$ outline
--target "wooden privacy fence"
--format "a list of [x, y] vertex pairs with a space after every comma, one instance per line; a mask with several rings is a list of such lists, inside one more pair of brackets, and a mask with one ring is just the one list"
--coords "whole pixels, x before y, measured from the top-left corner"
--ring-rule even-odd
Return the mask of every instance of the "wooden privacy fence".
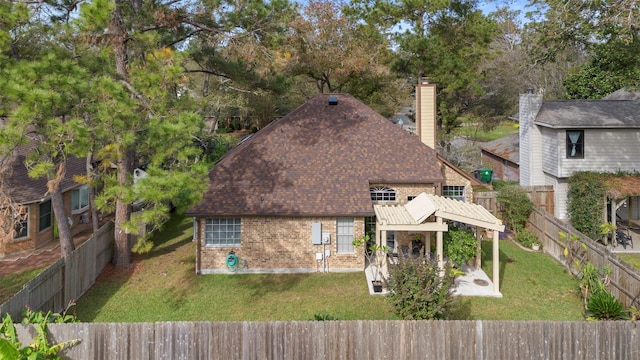
[[33, 310], [38, 310], [58, 312], [64, 309], [70, 301], [76, 300], [92, 286], [104, 267], [111, 261], [113, 252], [114, 227], [112, 221], [98, 229], [93, 237], [87, 240], [72, 253], [65, 258], [59, 260], [23, 286], [22, 290], [0, 306], [0, 313], [9, 313], [15, 321], [20, 321], [26, 305]]
[[[74, 339], [82, 339], [79, 344], [63, 352], [65, 359], [139, 359], [296, 359], [353, 359], [480, 359], [495, 360], [532, 359], [583, 359], [587, 360], [612, 359], [638, 359], [640, 355], [640, 327], [635, 323], [627, 321], [577, 322], [524, 321], [369, 321], [246, 322], [188, 322], [51, 324], [49, 328], [50, 338], [56, 343]], [[35, 330], [32, 326], [18, 325], [18, 334], [22, 343], [29, 344]]]
[[[526, 191], [528, 196], [534, 204], [536, 206], [552, 214], [555, 212], [554, 191], [553, 186], [549, 185], [539, 186], [521, 187]], [[501, 214], [502, 210], [497, 201], [497, 191], [491, 191], [489, 192], [474, 192], [474, 203], [481, 205], [492, 213], [496, 217], [502, 218]]]
[[[610, 280], [610, 292], [627, 307], [632, 305], [639, 306], [640, 294], [640, 270], [628, 264], [615, 254], [611, 252], [609, 248], [589, 238], [569, 225], [558, 220], [552, 215], [541, 209], [533, 209], [526, 227], [531, 231], [542, 241], [544, 251], [570, 271], [576, 272], [568, 263], [572, 260], [567, 261], [569, 257], [564, 255], [565, 248], [570, 249], [570, 259], [587, 261], [600, 269], [609, 267], [611, 271]], [[565, 239], [561, 237], [560, 233], [566, 234]], [[570, 240], [573, 236], [576, 240]], [[571, 246], [576, 244], [578, 240], [577, 246]], [[640, 353], [636, 355], [640, 358]]]

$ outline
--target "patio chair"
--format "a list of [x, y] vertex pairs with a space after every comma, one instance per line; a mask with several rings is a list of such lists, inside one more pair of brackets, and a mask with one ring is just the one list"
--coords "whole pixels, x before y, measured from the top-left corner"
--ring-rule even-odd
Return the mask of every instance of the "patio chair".
[[627, 245], [631, 245], [631, 248], [633, 248], [633, 240], [631, 236], [630, 237], [629, 232], [627, 229], [626, 233], [620, 229], [616, 230], [616, 243], [622, 245], [625, 250]]

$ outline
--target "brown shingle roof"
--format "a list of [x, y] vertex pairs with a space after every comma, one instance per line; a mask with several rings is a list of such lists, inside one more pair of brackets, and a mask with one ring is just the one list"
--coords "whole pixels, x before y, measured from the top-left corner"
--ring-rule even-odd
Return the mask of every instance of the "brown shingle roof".
[[[229, 152], [210, 172], [210, 185], [202, 201], [187, 212], [189, 216], [289, 215], [365, 216], [374, 214], [369, 192], [369, 183], [417, 183], [426, 184], [443, 181], [439, 169], [435, 151], [420, 142], [419, 138], [402, 130], [352, 96], [344, 94], [321, 94], [311, 99], [288, 115], [275, 121]], [[338, 105], [328, 105], [329, 96], [337, 98]]]
[[515, 133], [486, 143], [480, 146], [483, 151], [490, 153], [499, 157], [503, 159], [510, 161], [515, 164], [519, 164], [519, 134]]
[[[35, 179], [29, 177], [25, 165], [25, 155], [26, 149], [23, 147], [14, 158], [11, 164], [11, 171], [4, 180], [5, 182], [7, 194], [16, 202], [21, 204], [25, 204], [39, 201], [47, 196], [47, 181], [46, 177], [42, 177]], [[60, 185], [60, 187], [63, 193], [75, 187], [80, 185], [72, 180], [74, 175], [82, 175], [86, 173], [85, 160], [73, 157], [67, 160], [65, 176]]]

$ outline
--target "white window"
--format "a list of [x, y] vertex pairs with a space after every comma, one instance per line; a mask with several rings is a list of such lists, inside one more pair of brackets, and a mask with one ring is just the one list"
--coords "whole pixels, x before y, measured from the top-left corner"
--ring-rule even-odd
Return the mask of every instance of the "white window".
[[443, 186], [443, 197], [459, 200], [464, 202], [466, 201], [465, 192], [465, 186]]
[[80, 212], [86, 209], [88, 206], [89, 201], [88, 196], [88, 185], [84, 185], [80, 187], [72, 190], [72, 212]]
[[39, 224], [38, 222], [39, 232], [48, 229], [52, 224], [52, 213], [51, 200], [49, 200], [44, 202], [39, 205]]
[[14, 214], [14, 218], [15, 226], [14, 225], [15, 232], [14, 239], [26, 238], [29, 234], [29, 212], [27, 207], [24, 213], [20, 214]]
[[566, 158], [571, 159], [584, 159], [584, 130], [566, 130]]
[[354, 218], [337, 218], [337, 253], [354, 253], [354, 248], [353, 244], [354, 236]]
[[373, 201], [396, 201], [396, 191], [393, 189], [386, 187], [370, 187], [370, 193], [372, 202]]
[[240, 246], [241, 242], [241, 218], [213, 218], [205, 220], [204, 239], [205, 246]]

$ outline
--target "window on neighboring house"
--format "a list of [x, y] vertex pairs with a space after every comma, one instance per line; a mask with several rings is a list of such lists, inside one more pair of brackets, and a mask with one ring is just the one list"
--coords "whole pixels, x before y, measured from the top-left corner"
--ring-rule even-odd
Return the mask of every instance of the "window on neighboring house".
[[23, 214], [14, 216], [15, 226], [15, 234], [14, 239], [18, 239], [28, 237], [29, 231], [29, 212], [27, 208]]
[[580, 159], [584, 158], [584, 130], [566, 130], [566, 158], [573, 159]]
[[354, 240], [354, 218], [337, 218], [337, 253], [354, 253], [353, 239]]
[[39, 231], [47, 230], [52, 224], [52, 213], [51, 200], [47, 200], [49, 201], [44, 202], [39, 205]]
[[88, 196], [88, 185], [84, 185], [80, 187], [72, 190], [72, 212], [79, 212], [85, 210], [88, 206], [89, 201]]
[[241, 218], [213, 218], [205, 220], [204, 239], [205, 246], [240, 246], [241, 242]]
[[371, 187], [370, 190], [371, 200], [374, 201], [396, 201], [396, 191], [390, 188], [386, 187]]
[[466, 201], [465, 192], [465, 186], [443, 186], [443, 197], [459, 200], [464, 202]]
[[410, 201], [416, 198], [416, 196], [409, 196], [408, 195], [407, 200]]

